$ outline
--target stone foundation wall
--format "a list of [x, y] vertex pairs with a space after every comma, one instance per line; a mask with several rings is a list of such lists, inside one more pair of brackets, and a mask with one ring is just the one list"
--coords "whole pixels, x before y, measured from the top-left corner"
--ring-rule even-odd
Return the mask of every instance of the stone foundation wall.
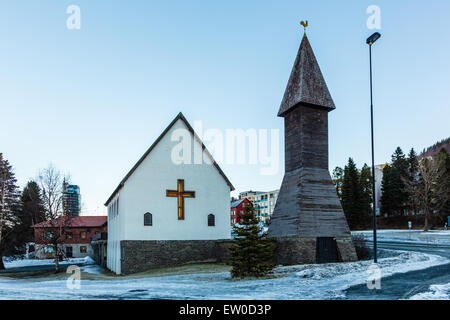
[[336, 241], [339, 253], [341, 258], [343, 262], [350, 262], [357, 261], [358, 259], [354, 245], [351, 237], [347, 237], [349, 238], [336, 238]]
[[300, 238], [288, 237], [286, 238], [276, 238], [277, 243], [276, 250], [277, 263], [283, 265], [308, 264], [312, 264], [316, 262], [316, 238]]
[[[289, 237], [284, 238], [276, 238], [277, 242], [276, 251], [277, 263], [283, 265], [308, 264], [316, 264], [316, 248], [317, 242], [316, 238], [310, 237], [305, 238]], [[336, 244], [341, 262], [349, 262], [358, 260], [354, 246], [351, 238], [344, 237], [340, 238], [336, 238]]]
[[231, 241], [223, 240], [181, 240], [151, 241], [134, 241], [126, 240], [120, 242], [121, 248], [121, 273], [125, 275], [144, 271], [155, 268], [166, 267], [170, 267], [193, 263], [209, 263], [216, 262], [225, 263], [229, 260], [227, 247]]
[[231, 260], [230, 259], [230, 253], [229, 249], [232, 244], [232, 240], [218, 240], [220, 241], [216, 241], [216, 255], [217, 263], [222, 263], [229, 264]]

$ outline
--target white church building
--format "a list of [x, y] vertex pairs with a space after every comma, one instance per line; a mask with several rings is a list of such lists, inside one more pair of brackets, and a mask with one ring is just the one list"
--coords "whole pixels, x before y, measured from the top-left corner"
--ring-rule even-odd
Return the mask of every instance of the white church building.
[[212, 262], [220, 260], [221, 246], [231, 236], [230, 221], [230, 193], [234, 188], [183, 115], [179, 113], [176, 117], [144, 154], [119, 184], [105, 204], [108, 209], [107, 267], [117, 274], [128, 274], [147, 270], [153, 268], [172, 266], [197, 262]]

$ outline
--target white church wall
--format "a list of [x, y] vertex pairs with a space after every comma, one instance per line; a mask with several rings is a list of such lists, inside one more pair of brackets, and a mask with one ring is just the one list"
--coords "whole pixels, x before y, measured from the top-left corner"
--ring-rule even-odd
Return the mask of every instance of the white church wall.
[[107, 258], [107, 268], [119, 274], [121, 273], [120, 256], [120, 242], [123, 238], [124, 231], [124, 227], [123, 218], [121, 212], [123, 212], [123, 206], [122, 201], [118, 201], [119, 197], [120, 196], [116, 196], [110, 203], [108, 207], [108, 235]]
[[[179, 143], [171, 140], [172, 132], [180, 128], [186, 129], [185, 123], [179, 119], [165, 136], [158, 143], [152, 151], [128, 179], [119, 193], [120, 219], [123, 233], [116, 233], [110, 240], [207, 240], [230, 239], [230, 206], [229, 202], [230, 188], [224, 179], [213, 165], [205, 163], [201, 164], [184, 164], [176, 165], [171, 160], [172, 147]], [[184, 187], [186, 191], [195, 191], [195, 198], [188, 198], [184, 199], [185, 209], [185, 220], [178, 220], [177, 209], [177, 198], [166, 196], [166, 190], [177, 190], [177, 179], [184, 179]], [[153, 226], [144, 226], [144, 215], [147, 211], [153, 215]], [[215, 215], [215, 226], [209, 227], [207, 223], [207, 216], [211, 213]]]

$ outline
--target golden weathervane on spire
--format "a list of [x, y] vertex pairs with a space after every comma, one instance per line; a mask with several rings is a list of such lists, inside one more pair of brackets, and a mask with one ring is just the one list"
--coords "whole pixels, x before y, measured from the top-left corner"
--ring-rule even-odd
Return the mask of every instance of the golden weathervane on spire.
[[306, 29], [308, 26], [308, 21], [307, 20], [305, 21], [301, 21], [300, 24], [301, 25], [304, 27], [304, 31], [306, 34]]

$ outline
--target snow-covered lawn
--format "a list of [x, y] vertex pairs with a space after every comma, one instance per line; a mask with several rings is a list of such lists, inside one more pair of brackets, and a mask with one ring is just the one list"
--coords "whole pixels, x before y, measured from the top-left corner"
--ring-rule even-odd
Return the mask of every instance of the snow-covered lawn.
[[430, 291], [421, 293], [415, 295], [410, 298], [412, 300], [450, 300], [450, 283], [446, 283], [448, 284], [438, 285], [431, 285], [429, 289], [430, 289]]
[[[419, 244], [429, 244], [450, 245], [450, 230], [441, 230], [431, 231], [425, 232], [421, 230], [394, 230], [377, 230], [377, 239], [381, 241], [400, 242], [407, 242]], [[367, 230], [365, 231], [353, 231], [352, 234], [363, 234], [367, 240], [373, 240], [373, 230]]]
[[[184, 274], [159, 276], [140, 275], [117, 277], [105, 275], [96, 275], [94, 280], [88, 280], [86, 274], [82, 274], [81, 285], [80, 289], [70, 289], [66, 286], [68, 275], [45, 278], [12, 279], [0, 276], [0, 299], [222, 299], [226, 300], [249, 299], [326, 299], [345, 298], [344, 290], [351, 286], [366, 283], [368, 276], [367, 270], [372, 265], [372, 261], [359, 261], [361, 262], [317, 265], [305, 265], [280, 267], [275, 270], [275, 278], [260, 280], [231, 281], [229, 272]], [[404, 272], [419, 270], [438, 265], [449, 263], [450, 261], [439, 256], [416, 252], [396, 252], [394, 256], [379, 259], [378, 267], [381, 269], [382, 277]], [[99, 269], [94, 266], [83, 266], [85, 272], [99, 273]]]
[[[54, 265], [55, 261], [52, 259], [19, 259], [11, 260], [6, 258], [2, 258], [6, 269], [12, 268], [25, 267], [31, 266]], [[64, 261], [60, 261], [60, 265], [69, 264], [69, 265], [76, 264], [84, 264], [88, 265], [91, 264], [95, 264], [95, 261], [89, 257], [83, 258], [71, 258]]]

